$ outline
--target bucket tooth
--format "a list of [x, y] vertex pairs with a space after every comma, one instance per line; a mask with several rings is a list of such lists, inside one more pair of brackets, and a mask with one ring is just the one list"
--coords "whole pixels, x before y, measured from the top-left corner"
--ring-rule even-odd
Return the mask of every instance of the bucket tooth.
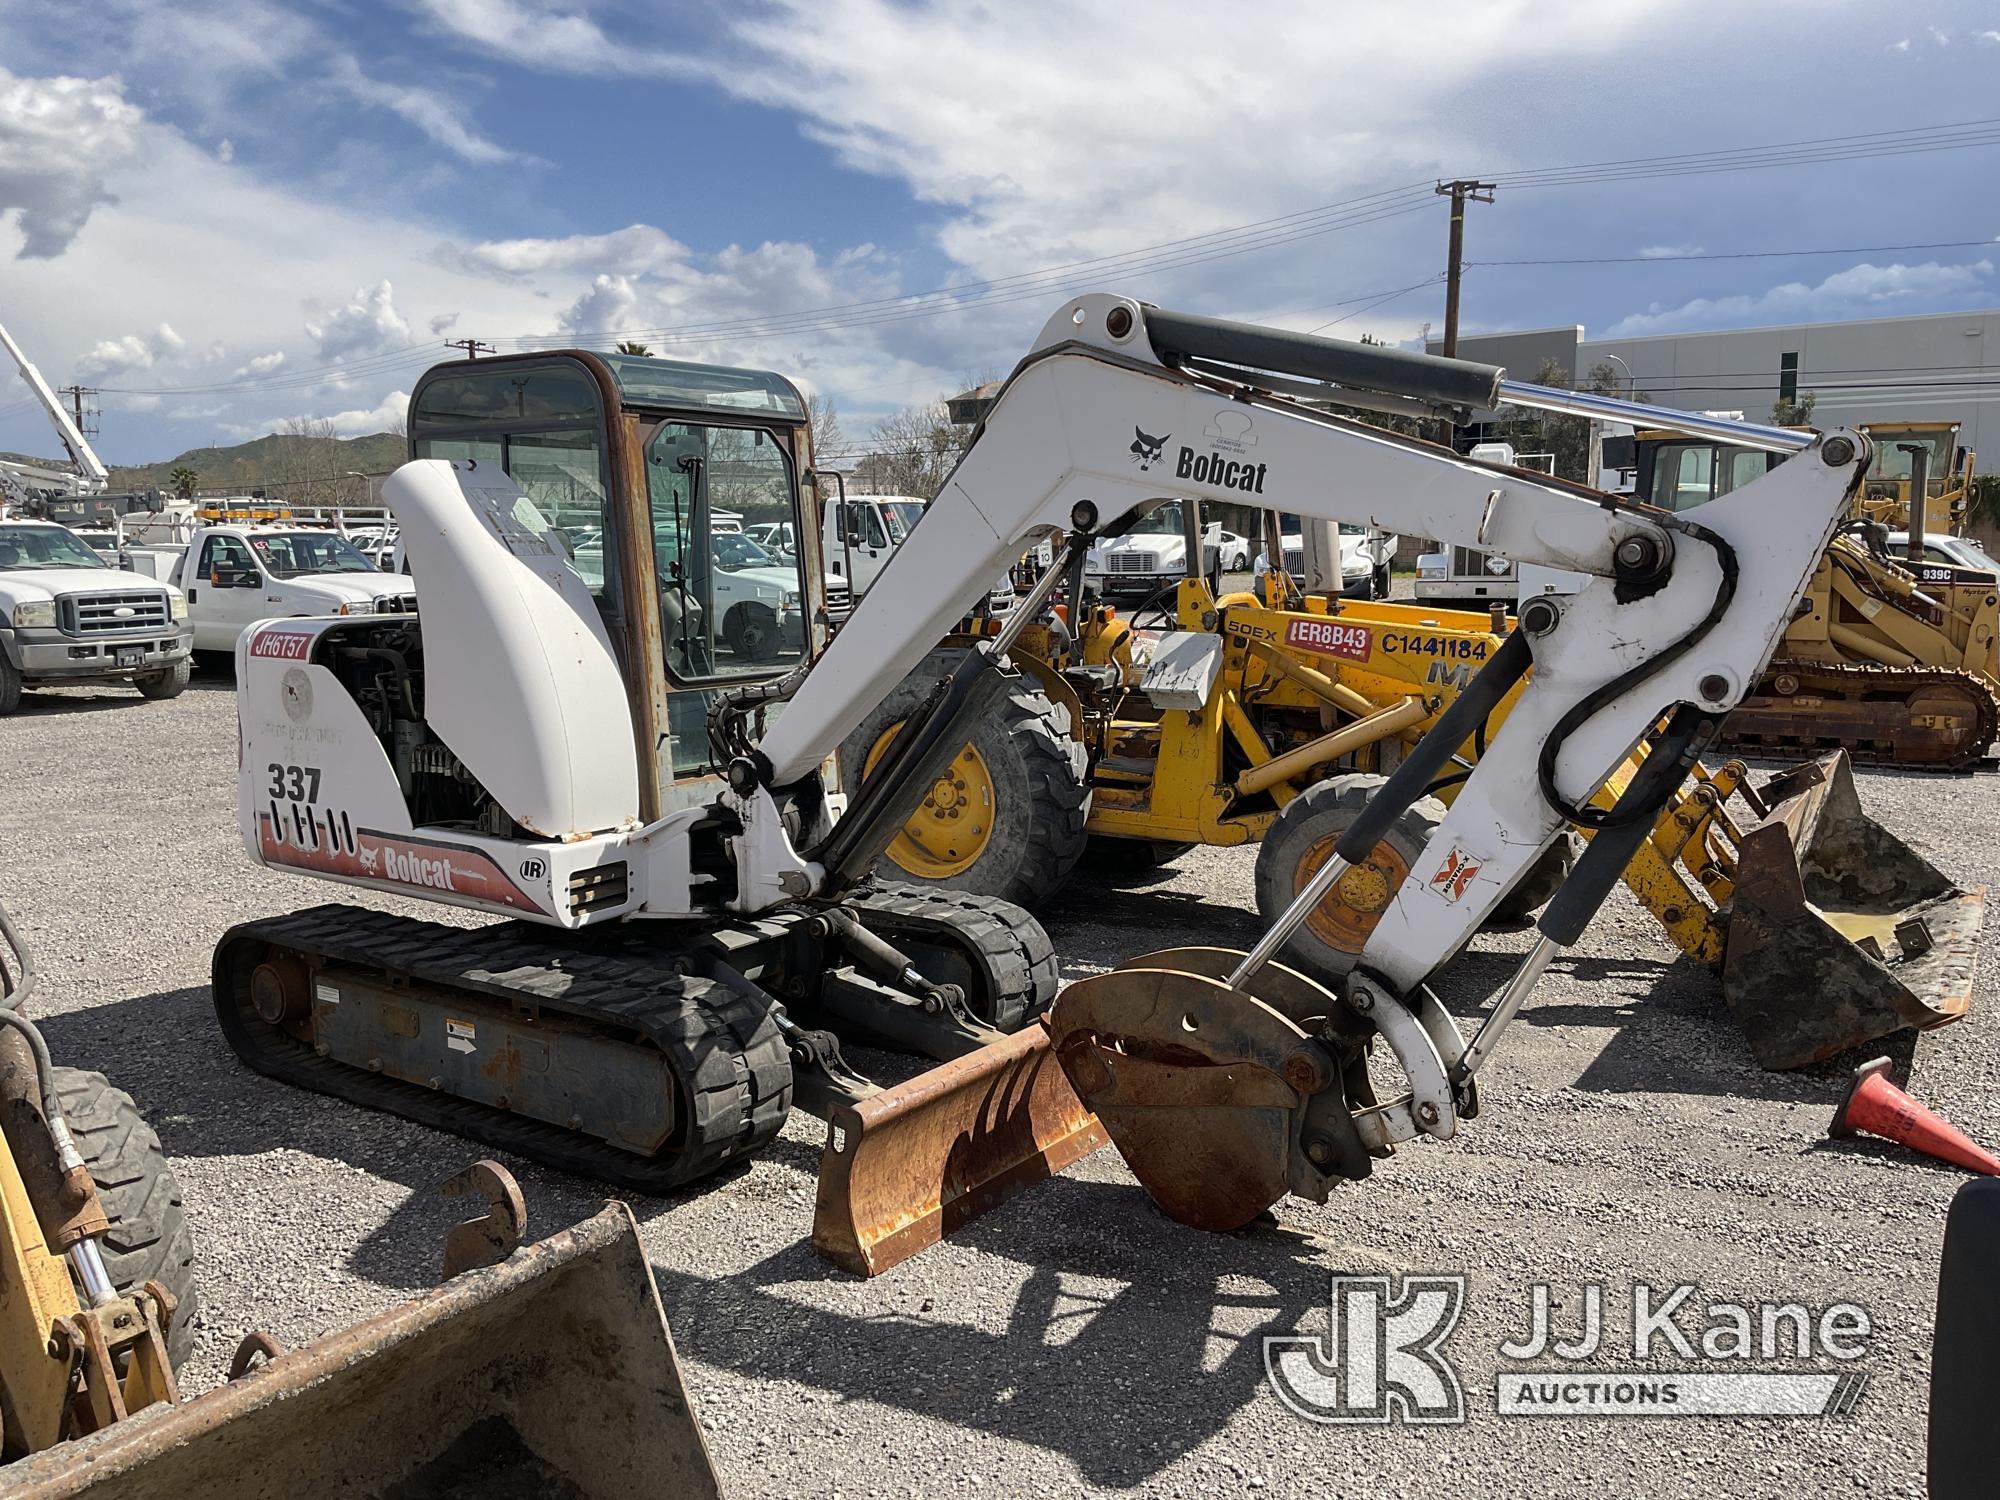
[[1962, 889], [1863, 812], [1845, 752], [1837, 752], [1786, 774], [1765, 790], [1770, 813], [1743, 835], [1730, 914], [1723, 991], [1761, 1066], [1775, 1070], [1803, 1067], [1904, 1029], [1927, 1029], [1958, 1019], [1968, 1011], [1986, 898], [1983, 888]]
[[819, 1173], [812, 1246], [819, 1255], [853, 1274], [872, 1277], [897, 1265], [973, 1219], [1101, 1146], [1107, 1138], [1101, 1125], [1075, 1094], [1050, 1050], [1048, 1032], [1040, 1022], [863, 1099], [833, 1108]]

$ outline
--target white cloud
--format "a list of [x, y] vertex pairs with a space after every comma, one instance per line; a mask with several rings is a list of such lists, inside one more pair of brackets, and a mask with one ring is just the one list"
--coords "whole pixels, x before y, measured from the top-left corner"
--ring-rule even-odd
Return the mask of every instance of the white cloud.
[[1911, 48], [1911, 40], [1906, 37], [1888, 45], [1887, 51], [1907, 53]]
[[130, 334], [117, 338], [97, 341], [77, 362], [76, 368], [80, 377], [87, 380], [100, 380], [153, 368], [158, 362], [184, 349], [186, 341], [169, 325], [162, 322], [152, 334]]
[[238, 380], [271, 374], [285, 363], [287, 356], [283, 351], [272, 351], [254, 357], [232, 373], [231, 380]]
[[615, 232], [546, 239], [522, 239], [484, 242], [462, 249], [448, 245], [440, 250], [441, 257], [465, 270], [517, 278], [553, 271], [577, 271], [629, 275], [662, 270], [690, 259], [690, 249], [652, 225], [634, 224]]
[[1697, 244], [1683, 245], [1652, 245], [1641, 248], [1638, 253], [1642, 258], [1659, 259], [1696, 256], [1704, 253], [1704, 247]]
[[142, 112], [125, 100], [123, 82], [117, 78], [19, 77], [0, 67], [0, 216], [12, 212], [22, 240], [17, 255], [24, 259], [56, 257], [69, 247], [97, 208], [116, 201], [107, 186], [107, 174], [133, 161]]
[[600, 339], [632, 326], [633, 314], [639, 299], [630, 279], [622, 275], [600, 274], [566, 311], [559, 315], [558, 323], [566, 331], [586, 341]]
[[1981, 286], [1994, 270], [1994, 262], [1984, 259], [1962, 266], [1929, 262], [1913, 266], [1857, 264], [1812, 285], [1792, 281], [1759, 294], [1695, 299], [1672, 308], [1654, 303], [1645, 313], [1628, 316], [1598, 335], [1606, 339], [1699, 330], [1887, 315], [1899, 311], [1917, 311], [1948, 296]]
[[305, 324], [306, 333], [316, 342], [321, 356], [329, 360], [379, 353], [387, 348], [408, 343], [412, 333], [408, 323], [395, 308], [392, 284], [386, 278], [371, 288], [357, 289], [349, 303], [324, 313], [318, 321]]
[[1927, 27], [1931, 39], [1937, 46], [1944, 47], [1950, 45], [1950, 33], [1935, 26]]
[[235, 154], [235, 146], [229, 138], [223, 138], [216, 146], [215, 153], [217, 160], [226, 164], [234, 161]]
[[[702, 64], [688, 58], [611, 38], [578, 7], [546, 4], [543, 0], [416, 0], [417, 6], [438, 29], [490, 55], [520, 66], [587, 75], [626, 74], [657, 78], [664, 75], [689, 76], [706, 71]], [[653, 35], [671, 28], [648, 28]]]
[[430, 319], [428, 325], [430, 332], [434, 335], [441, 335], [454, 327], [458, 320], [459, 315], [455, 312], [434, 316]]
[[375, 408], [347, 410], [333, 413], [328, 418], [339, 437], [353, 437], [398, 430], [403, 426], [409, 403], [409, 392], [402, 390], [391, 391]]
[[1981, 42], [1995, 44], [2000, 44], [2000, 30], [1987, 29], [1976, 33], [1976, 39]]
[[518, 155], [477, 132], [454, 103], [430, 89], [392, 84], [367, 76], [352, 57], [341, 53], [332, 60], [331, 76], [336, 86], [357, 101], [388, 110], [413, 125], [434, 142], [464, 160], [479, 166], [519, 160]]

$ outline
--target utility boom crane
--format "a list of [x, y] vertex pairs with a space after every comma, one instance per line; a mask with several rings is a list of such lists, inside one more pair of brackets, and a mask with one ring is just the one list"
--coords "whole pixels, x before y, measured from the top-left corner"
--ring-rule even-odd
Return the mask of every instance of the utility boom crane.
[[0, 342], [15, 362], [22, 378], [53, 424], [74, 468], [74, 476], [61, 476], [36, 467], [8, 465], [27, 477], [66, 480], [73, 492], [82, 495], [101, 494], [108, 486], [109, 472], [96, 454], [70, 412], [62, 404], [46, 380], [4, 327], [0, 325]]
[[[831, 644], [811, 628], [788, 671], [740, 672], [716, 646], [706, 537], [711, 487], [796, 499], [807, 439], [796, 392], [775, 377], [611, 356], [548, 355], [442, 367], [415, 393], [412, 462], [384, 485], [425, 596], [419, 621], [269, 621], [239, 644], [242, 834], [257, 859], [521, 917], [524, 926], [468, 933], [336, 907], [236, 928], [216, 953], [217, 1010], [236, 1049], [264, 1071], [653, 1192], [693, 1179], [770, 1138], [793, 1095], [837, 1125], [821, 1187], [851, 1222], [835, 1258], [875, 1269], [883, 1240], [896, 1257], [1091, 1143], [1096, 1126], [1052, 1076], [1040, 1027], [1003, 1038], [1048, 1005], [1054, 986], [1048, 944], [1029, 917], [1005, 903], [868, 886], [867, 871], [964, 742], [964, 725], [1008, 679], [999, 657], [1089, 545], [1174, 495], [1260, 501], [1311, 518], [1384, 524], [1587, 575], [1582, 590], [1535, 606], [1252, 955], [1182, 949], [1070, 987], [1048, 1022], [1061, 1065], [1156, 1198], [1190, 1223], [1239, 1222], [1288, 1188], [1315, 1194], [1416, 1133], [1447, 1139], [1477, 1106], [1471, 1077], [1557, 947], [1574, 941], [1699, 750], [1759, 671], [1869, 458], [1865, 437], [1727, 426], [1738, 442], [1814, 451], [1688, 519], [1326, 415], [1294, 395], [1472, 409], [1505, 400], [1646, 421], [1649, 409], [1510, 382], [1498, 369], [1170, 313], [1110, 295], [1065, 304], [1003, 389], [945, 488]], [[1528, 670], [1536, 670], [1337, 995], [1268, 961], [1292, 929]], [[834, 750], [1009, 561], [1057, 530], [1068, 547], [996, 639], [945, 682], [850, 803], [838, 785]], [[1600, 831], [1543, 921], [1544, 939], [1468, 1046], [1423, 984], [1570, 822]], [[897, 1089], [879, 1092], [841, 1062], [835, 1034], [872, 1037], [953, 1060]], [[1212, 634], [1163, 642], [1171, 667], [1196, 682], [1219, 668]], [[1379, 1033], [1408, 1083], [1387, 1106], [1374, 1102], [1364, 1055]], [[1646, 769], [1609, 813], [1583, 804], [1646, 737]], [[821, 577], [810, 518], [794, 514], [804, 584]], [[601, 535], [551, 518], [600, 501]], [[578, 947], [527, 924], [613, 931]], [[1342, 500], [1392, 496], [1393, 518]]]

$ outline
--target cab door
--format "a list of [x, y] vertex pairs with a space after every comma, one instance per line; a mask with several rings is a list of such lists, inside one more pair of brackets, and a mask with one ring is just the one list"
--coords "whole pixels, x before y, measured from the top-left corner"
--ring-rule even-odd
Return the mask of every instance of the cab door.
[[196, 650], [233, 651], [238, 638], [247, 626], [272, 613], [264, 600], [265, 578], [249, 547], [238, 537], [212, 533], [203, 539], [197, 570], [189, 582], [188, 594]]

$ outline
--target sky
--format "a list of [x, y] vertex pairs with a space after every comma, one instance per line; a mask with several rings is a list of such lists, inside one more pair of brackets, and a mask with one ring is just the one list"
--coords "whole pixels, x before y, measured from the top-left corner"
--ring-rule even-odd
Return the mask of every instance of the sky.
[[[100, 453], [110, 462], [148, 462], [322, 416], [350, 435], [396, 426], [414, 378], [455, 339], [600, 347], [627, 335], [675, 357], [776, 369], [832, 399], [852, 440], [883, 414], [1008, 370], [1068, 293], [1110, 289], [1185, 310], [1405, 343], [1442, 324], [1446, 205], [1421, 189], [1443, 176], [1496, 179], [1495, 201], [1468, 210], [1463, 330], [1583, 324], [1592, 336], [1960, 310], [2000, 304], [2000, 144], [1893, 153], [1878, 142], [1780, 154], [1784, 165], [1724, 173], [1557, 169], [1942, 126], [1979, 118], [2000, 66], [2000, 7], [1991, 0], [1443, 0], [1212, 4], [1165, 0], [689, 0], [0, 0], [0, 318], [53, 383], [101, 387]], [[47, 421], [0, 368], [0, 450], [56, 452]]]

